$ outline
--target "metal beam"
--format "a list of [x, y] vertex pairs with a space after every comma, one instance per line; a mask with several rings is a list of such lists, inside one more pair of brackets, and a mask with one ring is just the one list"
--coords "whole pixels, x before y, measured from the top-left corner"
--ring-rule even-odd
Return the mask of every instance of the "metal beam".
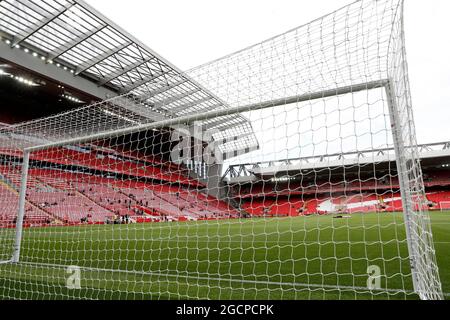
[[[280, 160], [274, 163], [288, 162], [292, 164], [306, 162], [306, 163], [315, 162], [322, 160], [326, 158], [331, 161], [340, 157], [346, 159], [354, 159], [359, 157], [363, 154], [363, 158], [371, 159], [375, 153], [378, 156], [385, 156], [387, 157], [391, 154], [388, 152], [393, 152], [396, 150], [393, 148], [382, 148], [378, 149], [359, 151], [351, 152], [335, 153], [327, 155], [323, 155], [311, 156], [299, 158], [292, 158]], [[257, 165], [261, 167], [275, 161], [264, 161], [265, 162], [249, 163], [244, 163], [232, 166], [232, 167]], [[440, 146], [446, 143], [434, 143], [427, 145], [418, 145], [418, 147], [433, 146]], [[431, 153], [429, 152], [421, 153], [421, 157], [425, 157], [425, 155]], [[450, 156], [450, 152], [446, 155], [441, 156]], [[436, 152], [435, 150], [430, 152]]]
[[[41, 20], [39, 24], [35, 25], [34, 25], [32, 29], [28, 31], [26, 35], [16, 39], [13, 43], [12, 41], [11, 47], [15, 47], [16, 45], [20, 45], [21, 43], [29, 38], [34, 34], [53, 21], [63, 14], [68, 10], [76, 4], [74, 3], [67, 3], [64, 5], [54, 13], [53, 13], [49, 16], [48, 16]], [[22, 2], [23, 5], [27, 6], [30, 4], [23, 4]]]
[[129, 40], [134, 43], [139, 47], [146, 51], [165, 65], [174, 70], [179, 74], [183, 74], [183, 71], [155, 52], [146, 45], [141, 41], [129, 33], [124, 30], [113, 21], [109, 19], [100, 12], [83, 0], [75, 0], [78, 4], [87, 10], [105, 23], [110, 26]]
[[100, 25], [98, 27], [88, 31], [78, 36], [73, 40], [69, 42], [63, 46], [59, 48], [50, 54], [50, 58], [53, 60], [56, 59], [79, 44], [96, 34], [107, 27], [107, 25]]
[[[342, 87], [318, 92], [308, 93], [301, 95], [267, 101], [249, 105], [241, 108], [246, 111], [263, 109], [286, 105], [303, 102], [331, 97], [341, 95], [359, 92], [365, 90], [370, 90], [384, 87], [388, 84], [388, 80], [379, 80], [366, 83], [359, 84]], [[213, 129], [219, 128], [222, 126], [215, 127], [216, 123], [224, 122], [220, 119], [210, 124], [205, 124], [206, 128], [210, 129], [215, 128]]]
[[[157, 59], [159, 63], [170, 69], [181, 75], [185, 73], [180, 69], [164, 58], [151, 49], [141, 41], [136, 38], [129, 33], [125, 31], [121, 28], [115, 23], [111, 20], [106, 17], [101, 13], [83, 0], [75, 0], [78, 4], [87, 10], [108, 25], [115, 29], [119, 32], [126, 38], [133, 42], [144, 51], [148, 53], [152, 56]], [[202, 88], [202, 91], [215, 97], [225, 105], [226, 103], [215, 96], [212, 92], [201, 85], [193, 79], [189, 78], [188, 82], [198, 87]]]
[[107, 51], [103, 54], [95, 57], [84, 64], [78, 67], [76, 72], [75, 75], [78, 75], [83, 72], [98, 64], [130, 46], [134, 43], [132, 42], [127, 42], [119, 46]]
[[366, 83], [358, 84], [317, 92], [312, 93], [308, 93], [301, 95], [278, 99], [249, 105], [246, 107], [250, 110], [255, 109], [261, 109], [286, 105], [320, 99], [341, 95], [354, 93], [366, 90], [370, 90], [379, 88], [383, 88], [390, 82], [387, 80], [379, 80]]

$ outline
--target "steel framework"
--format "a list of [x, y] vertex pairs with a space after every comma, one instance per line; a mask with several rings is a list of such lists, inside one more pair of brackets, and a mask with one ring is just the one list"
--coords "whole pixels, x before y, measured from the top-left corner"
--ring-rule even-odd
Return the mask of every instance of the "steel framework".
[[[371, 163], [375, 162], [379, 163], [395, 161], [395, 152], [394, 148], [382, 148], [374, 150], [364, 150], [351, 152], [331, 154], [316, 156], [259, 162], [230, 165], [222, 177], [223, 180], [232, 183], [233, 179], [239, 178], [239, 182], [244, 183], [246, 177], [249, 182], [257, 178], [254, 174], [260, 174], [263, 172], [268, 175], [271, 174], [275, 175], [278, 172], [283, 172], [299, 170], [305, 170], [313, 168], [320, 164], [325, 164], [328, 166], [333, 163], [339, 163], [340, 166], [345, 160], [350, 164], [361, 164], [361, 162], [366, 160]], [[422, 158], [441, 157], [445, 156], [450, 158], [450, 142], [442, 142], [438, 143], [424, 144], [418, 146]]]
[[[128, 111], [152, 121], [195, 114], [201, 112], [229, 108], [226, 103], [168, 61], [85, 2], [81, 0], [0, 0], [0, 36], [9, 46], [9, 52], [2, 51], [7, 59], [20, 59], [25, 49], [34, 65], [45, 65], [49, 68], [58, 66], [71, 76], [70, 83], [74, 83], [73, 79], [89, 79], [93, 85], [106, 89], [102, 93], [109, 91], [120, 95], [127, 94], [145, 105], [145, 112], [140, 108], [128, 105]], [[222, 118], [221, 126], [225, 123], [227, 127], [233, 127], [236, 119], [240, 120], [237, 125], [249, 122], [243, 115], [232, 118], [226, 117]], [[254, 138], [240, 141], [239, 150], [258, 148], [258, 141]], [[245, 129], [249, 135], [253, 133], [251, 126], [247, 125]], [[25, 66], [26, 61], [14, 61]], [[20, 50], [20, 55], [15, 55]]]

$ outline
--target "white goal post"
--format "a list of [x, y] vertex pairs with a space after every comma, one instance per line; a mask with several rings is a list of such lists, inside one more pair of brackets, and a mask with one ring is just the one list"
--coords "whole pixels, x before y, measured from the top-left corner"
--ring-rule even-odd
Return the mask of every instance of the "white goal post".
[[[147, 88], [144, 95], [134, 92], [48, 118], [0, 129], [0, 193], [17, 200], [17, 215], [13, 222], [0, 223], [0, 281], [0, 297], [46, 296], [54, 291], [62, 298], [114, 298], [281, 299], [416, 298], [431, 300], [443, 298], [417, 145], [404, 46], [403, 0], [361, 0], [310, 23], [221, 59], [199, 67], [156, 88]], [[230, 164], [285, 160], [286, 166], [263, 168], [257, 166], [246, 176], [224, 179], [223, 173]], [[75, 266], [82, 271], [81, 292], [66, 285], [66, 270]], [[373, 151], [370, 156], [349, 158], [343, 154], [369, 152], [383, 148], [393, 148], [393, 152], [381, 155]], [[327, 214], [327, 208], [345, 208], [347, 220]], [[12, 285], [37, 282], [38, 292], [29, 292], [26, 286], [13, 291]], [[145, 118], [146, 107], [165, 116], [164, 121]], [[291, 158], [318, 157], [321, 161], [293, 164]], [[206, 109], [197, 109], [202, 103], [210, 103]], [[197, 87], [179, 88], [187, 82]]]

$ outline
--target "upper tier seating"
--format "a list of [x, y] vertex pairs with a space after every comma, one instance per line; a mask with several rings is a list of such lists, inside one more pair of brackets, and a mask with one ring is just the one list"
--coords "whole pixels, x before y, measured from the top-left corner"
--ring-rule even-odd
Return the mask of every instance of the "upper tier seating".
[[77, 150], [65, 148], [55, 148], [32, 153], [30, 157], [32, 160], [36, 160], [48, 162], [56, 164], [78, 166], [118, 174], [123, 174], [132, 176], [143, 177], [158, 180], [194, 186], [201, 185], [196, 181], [187, 177], [187, 172], [170, 163], [150, 162], [145, 161], [148, 157], [143, 156], [143, 159], [137, 159], [137, 157], [126, 157], [126, 154], [110, 154], [94, 150], [87, 150], [81, 149]]
[[424, 183], [426, 187], [443, 186], [450, 186], [450, 171], [431, 171], [424, 175]]

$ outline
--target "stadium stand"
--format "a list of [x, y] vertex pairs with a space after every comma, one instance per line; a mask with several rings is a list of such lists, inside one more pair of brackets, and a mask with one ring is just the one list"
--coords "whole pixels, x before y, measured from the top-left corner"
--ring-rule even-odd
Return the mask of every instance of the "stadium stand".
[[[155, 156], [141, 154], [137, 151], [118, 150], [100, 145], [92, 145], [87, 148], [69, 147], [34, 153], [30, 158], [38, 164], [30, 170], [28, 182], [26, 226], [42, 226], [52, 224], [64, 224], [71, 225], [83, 223], [94, 224], [122, 221], [126, 218], [131, 222], [179, 221], [239, 218], [243, 212], [250, 217], [291, 217], [303, 215], [345, 213], [394, 212], [402, 210], [397, 177], [390, 176], [349, 179], [345, 182], [334, 183], [327, 177], [315, 177], [310, 184], [305, 174], [301, 181], [278, 183], [263, 180], [258, 183], [234, 186], [231, 193], [235, 200], [241, 199], [240, 208], [233, 207], [201, 192], [202, 184], [188, 177], [188, 171], [184, 168]], [[18, 208], [11, 208], [7, 203], [17, 203], [21, 167], [3, 164], [0, 169], [2, 200], [2, 209], [0, 213], [0, 226], [11, 226]], [[427, 194], [430, 210], [450, 209], [450, 193], [439, 188], [450, 185], [450, 172], [430, 169], [424, 177], [426, 188], [438, 188]], [[4, 149], [0, 154], [15, 159], [20, 159], [21, 153]], [[113, 178], [115, 174], [130, 176], [127, 180]], [[83, 173], [75, 171], [80, 168], [91, 172]]]
[[430, 209], [439, 210], [450, 210], [450, 191], [443, 191], [441, 192], [437, 192], [427, 193], [427, 198], [430, 202]]
[[256, 197], [249, 201], [243, 202], [243, 207], [251, 216], [259, 216], [274, 217], [308, 215], [317, 214], [350, 213], [394, 212], [402, 211], [400, 194], [391, 192], [384, 195], [376, 196], [372, 194], [359, 194], [335, 196], [322, 196], [317, 198], [313, 197], [292, 197], [283, 199], [281, 198], [275, 199]]
[[[137, 152], [118, 151], [94, 145], [91, 150], [72, 148], [68, 150], [54, 149], [50, 152], [33, 154], [31, 158], [36, 164], [29, 172], [27, 184], [27, 213], [25, 226], [66, 225], [115, 223], [119, 221], [140, 222], [175, 221], [226, 219], [239, 217], [239, 211], [225, 203], [201, 192], [202, 184], [186, 176], [188, 171], [172, 163], [164, 162], [156, 157], [141, 155]], [[2, 199], [1, 226], [12, 226], [17, 212], [18, 194], [21, 176], [21, 166], [0, 165], [0, 175]], [[20, 161], [21, 154], [12, 150], [1, 150], [0, 154]], [[112, 174], [128, 175], [129, 179], [124, 180], [106, 176]], [[79, 173], [77, 168], [87, 169], [91, 172]], [[10, 207], [7, 203], [14, 203], [16, 207]]]
[[[0, 227], [14, 227], [18, 210], [18, 195], [17, 191], [12, 188], [8, 185], [3, 182], [0, 182]], [[38, 207], [31, 204], [32, 203], [27, 203], [25, 209], [24, 226], [26, 227], [42, 225], [49, 224], [52, 220], [50, 216], [46, 212], [42, 210]]]
[[346, 183], [339, 182], [335, 183], [323, 180], [323, 181], [318, 180], [315, 182], [310, 184], [304, 183], [293, 183], [281, 185], [278, 186], [269, 182], [264, 182], [247, 187], [243, 187], [241, 186], [234, 189], [235, 198], [251, 198], [257, 196], [277, 196], [323, 194], [329, 193], [350, 192], [363, 192], [377, 190], [381, 191], [399, 188], [398, 178], [394, 178], [387, 180], [370, 178], [367, 180], [360, 180], [350, 181]]
[[[182, 174], [183, 172], [178, 168], [178, 172], [172, 172], [172, 165], [168, 166], [158, 161], [154, 162], [156, 158], [144, 156], [139, 160], [139, 155], [136, 151], [131, 158], [123, 154], [78, 148], [78, 150], [65, 148], [63, 149], [59, 148], [57, 149], [47, 150], [44, 152], [37, 152], [32, 155], [30, 159], [57, 164], [84, 167], [97, 170], [119, 174], [134, 175], [164, 181], [175, 183], [189, 184], [195, 186], [199, 185], [197, 181], [188, 178]], [[170, 170], [170, 174], [164, 173]]]
[[443, 170], [441, 171], [435, 171], [427, 172], [427, 173], [424, 178], [424, 183], [426, 187], [445, 186], [450, 186], [450, 172]]

